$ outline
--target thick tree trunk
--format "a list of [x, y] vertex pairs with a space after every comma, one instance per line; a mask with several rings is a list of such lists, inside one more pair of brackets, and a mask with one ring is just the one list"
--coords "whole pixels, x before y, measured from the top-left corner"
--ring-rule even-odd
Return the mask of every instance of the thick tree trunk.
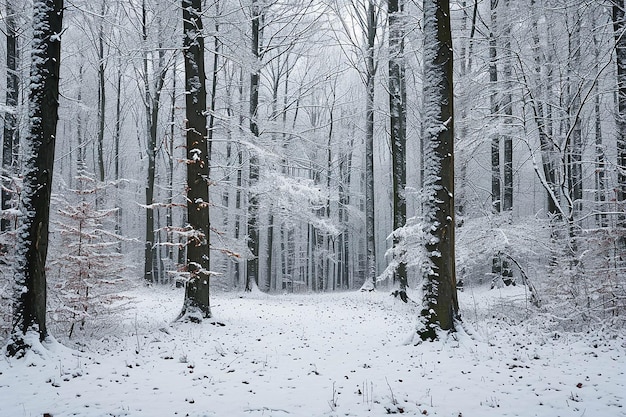
[[157, 146], [156, 142], [157, 130], [156, 122], [158, 111], [158, 104], [156, 108], [152, 108], [150, 113], [153, 117], [148, 116], [148, 143], [147, 150], [148, 164], [145, 200], [146, 208], [145, 253], [145, 260], [144, 277], [147, 282], [154, 283], [159, 280], [155, 273], [156, 246], [155, 239], [155, 211], [153, 207], [156, 175], [156, 152]]
[[17, 249], [18, 263], [15, 286], [16, 296], [13, 323], [13, 333], [6, 352], [12, 356], [21, 356], [29, 347], [24, 339], [27, 332], [33, 330], [37, 332], [41, 341], [47, 336], [46, 319], [46, 262], [48, 247], [49, 212], [53, 173], [56, 130], [58, 115], [59, 77], [63, 7], [63, 0], [41, 0], [34, 2], [33, 35], [31, 75], [31, 86], [29, 96], [29, 115], [30, 123], [29, 132], [26, 142], [27, 160], [22, 194], [23, 214], [23, 222], [20, 229]]
[[206, 96], [206, 78], [204, 64], [204, 44], [201, 6], [202, 0], [182, 0], [184, 38], [183, 39], [183, 49], [185, 68], [186, 139], [187, 163], [187, 216], [192, 235], [188, 240], [186, 262], [186, 269], [189, 274], [189, 279], [186, 285], [184, 303], [180, 317], [194, 321], [200, 321], [211, 316], [209, 299], [210, 263], [209, 171], [210, 156], [207, 135]]
[[426, 249], [430, 257], [431, 266], [425, 276], [423, 308], [421, 312], [421, 325], [416, 332], [422, 340], [433, 340], [437, 338], [437, 329], [452, 330], [458, 317], [458, 304], [456, 288], [454, 200], [454, 150], [453, 95], [453, 53], [450, 24], [449, 0], [426, 0], [424, 4], [424, 81], [423, 89], [426, 141], [425, 170], [424, 187], [429, 197], [424, 207], [425, 230], [432, 235], [426, 245]]
[[[148, 160], [147, 175], [145, 193], [146, 215], [145, 237], [144, 260], [144, 278], [147, 283], [155, 283], [153, 258], [154, 254], [154, 210], [152, 206], [154, 201], [155, 159], [154, 153], [156, 148], [156, 126], [154, 126], [155, 132], [155, 142], [152, 141], [152, 120], [151, 115], [154, 110], [151, 105], [152, 101], [150, 91], [148, 72], [148, 59], [147, 52], [144, 52], [143, 63], [144, 88], [146, 112], [146, 125], [148, 142], [146, 147], [146, 151]], [[142, 0], [142, 32], [144, 48], [147, 48], [147, 10], [145, 0]]]
[[[406, 182], [406, 99], [405, 76], [404, 43], [404, 32], [402, 15], [403, 11], [403, 6], [399, 0], [388, 0], [389, 40], [390, 55], [389, 60], [389, 98], [390, 120], [390, 136], [392, 159], [393, 207], [393, 227], [396, 231], [406, 225], [406, 196], [405, 192]], [[399, 297], [406, 302], [407, 274], [406, 261], [401, 259], [394, 274], [394, 279], [399, 285]], [[395, 236], [393, 244], [397, 246], [400, 242], [399, 238]]]

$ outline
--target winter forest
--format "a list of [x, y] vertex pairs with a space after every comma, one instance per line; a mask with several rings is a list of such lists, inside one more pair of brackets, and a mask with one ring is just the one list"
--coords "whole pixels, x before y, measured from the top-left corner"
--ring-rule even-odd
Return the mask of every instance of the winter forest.
[[449, 416], [626, 416], [626, 343], [626, 10], [623, 0], [73, 0], [1, 0], [0, 7], [1, 228], [0, 233], [0, 407], [13, 416], [222, 416], [374, 416], [393, 414]]

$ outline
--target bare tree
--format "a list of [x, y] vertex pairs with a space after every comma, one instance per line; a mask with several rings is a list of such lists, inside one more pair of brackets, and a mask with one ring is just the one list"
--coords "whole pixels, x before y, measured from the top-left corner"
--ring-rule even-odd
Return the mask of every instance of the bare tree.
[[365, 280], [362, 287], [363, 290], [372, 290], [376, 287], [377, 267], [376, 259], [375, 208], [374, 147], [375, 91], [375, 80], [378, 67], [376, 56], [377, 36], [379, 28], [381, 9], [374, 0], [349, 1], [346, 11], [357, 25], [350, 24], [345, 16], [346, 12], [337, 3], [335, 12], [341, 21], [350, 50], [345, 53], [352, 67], [356, 69], [365, 87], [365, 102], [364, 163], [365, 179], [364, 183], [365, 193]]
[[[388, 0], [389, 42], [389, 98], [390, 120], [390, 137], [392, 156], [393, 208], [393, 229], [397, 230], [405, 225], [406, 221], [406, 102], [404, 46], [404, 26], [402, 16], [404, 6], [402, 0]], [[407, 301], [406, 289], [407, 285], [407, 269], [405, 260], [400, 260], [396, 270], [394, 276], [399, 285], [398, 295], [403, 301]], [[399, 238], [394, 237], [394, 246], [398, 246]]]
[[[492, 194], [492, 211], [496, 214], [512, 211], [513, 203], [513, 186], [512, 139], [510, 129], [512, 121], [512, 104], [511, 81], [512, 74], [510, 50], [510, 25], [507, 21], [510, 17], [508, 1], [490, 0], [491, 24], [489, 34], [489, 80], [491, 85], [490, 104], [492, 117], [498, 127], [492, 135], [491, 144]], [[508, 285], [513, 284], [512, 271], [508, 261], [497, 254], [492, 261], [492, 272], [495, 278], [502, 278], [503, 282]], [[503, 154], [505, 164], [501, 164], [501, 153]], [[503, 129], [500, 128], [500, 119], [503, 123]], [[502, 71], [497, 70], [500, 63]], [[499, 18], [499, 12], [503, 12]]]
[[142, 71], [146, 129], [146, 151], [148, 163], [145, 193], [146, 219], [144, 261], [144, 278], [149, 284], [160, 281], [158, 262], [159, 253], [156, 249], [155, 214], [155, 207], [156, 160], [159, 148], [158, 143], [158, 126], [160, 107], [160, 100], [169, 66], [163, 42], [164, 38], [161, 18], [157, 16], [158, 36], [156, 50], [151, 50], [148, 45], [149, 35], [148, 9], [146, 0], [142, 0], [141, 9], [141, 23], [143, 48], [143, 66]]
[[[105, 34], [104, 30], [105, 20], [105, 16], [107, 12], [107, 2], [102, 0], [99, 21], [97, 41], [97, 52], [98, 62], [97, 67], [98, 89], [98, 122], [97, 145], [97, 165], [98, 181], [103, 182], [105, 178], [104, 145], [104, 140], [106, 116], [105, 112], [106, 106], [105, 70], [106, 69], [105, 54]], [[98, 199], [101, 203], [102, 196]]]
[[370, 287], [375, 289], [377, 272], [376, 257], [374, 190], [374, 122], [375, 78], [377, 67], [374, 57], [375, 42], [378, 23], [378, 14], [374, 0], [369, 0], [367, 5], [365, 33], [366, 39], [365, 62], [366, 106], [365, 153], [365, 207], [366, 229], [366, 280], [363, 288]]
[[187, 215], [190, 231], [187, 246], [186, 270], [189, 274], [181, 317], [193, 321], [200, 321], [211, 316], [209, 300], [210, 260], [209, 241], [210, 222], [209, 211], [209, 166], [210, 160], [207, 130], [206, 101], [206, 77], [204, 65], [204, 43], [201, 4], [201, 0], [182, 0], [184, 38], [183, 43], [183, 51], [185, 66], [186, 139], [187, 165]]
[[453, 53], [450, 24], [449, 0], [424, 0], [424, 78], [423, 91], [424, 99], [425, 165], [424, 189], [427, 195], [424, 211], [425, 229], [430, 236], [426, 246], [431, 264], [425, 278], [423, 308], [421, 314], [422, 325], [418, 330], [418, 336], [423, 340], [433, 340], [437, 338], [437, 330], [452, 330], [458, 317], [458, 304], [456, 288], [454, 201], [454, 189], [453, 80]]
[[27, 159], [26, 163], [22, 196], [23, 223], [20, 227], [17, 251], [18, 260], [15, 287], [16, 296], [12, 335], [7, 347], [7, 353], [11, 356], [22, 356], [30, 347], [25, 335], [31, 331], [37, 332], [40, 340], [47, 338], [46, 315], [46, 261], [48, 249], [49, 211], [53, 172], [57, 122], [58, 118], [59, 76], [63, 11], [63, 0], [36, 0], [33, 5], [34, 12], [31, 75], [31, 84], [29, 94], [29, 116], [30, 122], [28, 135], [25, 139]]
[[[256, 0], [252, 0], [251, 9], [251, 42], [250, 46], [252, 55], [253, 67], [250, 76], [250, 94], [249, 107], [250, 131], [255, 141], [258, 141], [260, 135], [258, 123], [260, 55], [261, 55], [260, 47], [263, 13], [263, 6]], [[248, 202], [248, 222], [247, 226], [248, 242], [248, 247], [251, 253], [251, 257], [247, 261], [245, 290], [250, 292], [253, 281], [258, 286], [259, 274], [259, 237], [258, 218], [259, 204], [258, 197], [255, 192], [250, 192]], [[255, 184], [259, 179], [259, 170], [258, 159], [255, 153], [250, 156], [249, 169], [249, 181], [251, 186]]]

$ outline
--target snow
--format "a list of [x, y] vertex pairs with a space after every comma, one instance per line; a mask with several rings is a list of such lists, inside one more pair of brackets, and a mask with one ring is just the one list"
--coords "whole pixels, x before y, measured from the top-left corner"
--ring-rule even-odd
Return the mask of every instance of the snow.
[[0, 400], [2, 416], [119, 416], [379, 416], [401, 412], [407, 415], [456, 416], [625, 416], [626, 375], [624, 334], [608, 329], [585, 333], [566, 333], [551, 328], [547, 319], [528, 309], [522, 287], [493, 290], [477, 286], [459, 294], [465, 329], [440, 341], [412, 344], [419, 304], [403, 304], [384, 291], [311, 294], [218, 293], [212, 296], [213, 317], [200, 324], [170, 322], [180, 312], [183, 296], [182, 289], [142, 288], [125, 294], [135, 299], [134, 308], [124, 310], [95, 336], [60, 343], [48, 342], [32, 351], [25, 358], [0, 360]]

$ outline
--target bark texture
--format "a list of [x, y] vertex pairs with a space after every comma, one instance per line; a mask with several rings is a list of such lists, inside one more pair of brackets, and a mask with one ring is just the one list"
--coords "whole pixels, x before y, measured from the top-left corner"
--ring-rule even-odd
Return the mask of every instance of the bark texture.
[[28, 347], [23, 337], [32, 329], [38, 332], [41, 341], [47, 337], [46, 316], [46, 261], [48, 249], [49, 210], [52, 185], [56, 131], [58, 118], [59, 72], [63, 10], [63, 0], [43, 0], [34, 2], [33, 39], [31, 74], [31, 86], [29, 94], [29, 131], [26, 141], [26, 153], [27, 157], [22, 196], [23, 223], [19, 232], [17, 252], [18, 260], [15, 289], [16, 295], [12, 338], [8, 345], [8, 354], [12, 356], [20, 356]]
[[187, 124], [186, 129], [187, 175], [187, 215], [191, 235], [188, 240], [186, 266], [189, 277], [186, 287], [184, 304], [181, 316], [193, 321], [200, 321], [211, 316], [209, 301], [210, 257], [209, 245], [210, 241], [209, 192], [209, 163], [210, 159], [207, 135], [206, 96], [206, 78], [204, 64], [204, 45], [201, 4], [201, 0], [182, 0], [184, 37], [183, 46], [185, 69], [185, 99]]
[[431, 235], [426, 247], [430, 256], [431, 266], [425, 277], [423, 308], [421, 312], [422, 324], [418, 329], [418, 336], [423, 340], [436, 340], [438, 330], [452, 330], [458, 317], [458, 304], [456, 288], [454, 200], [454, 147], [453, 98], [453, 52], [450, 27], [450, 12], [448, 0], [425, 0], [424, 5], [424, 87], [423, 85], [426, 143], [424, 188], [428, 197], [424, 205], [424, 216], [427, 230]]
[[[395, 231], [406, 225], [406, 197], [405, 193], [406, 181], [406, 99], [405, 76], [404, 45], [404, 31], [402, 17], [402, 0], [388, 0], [389, 40], [390, 57], [389, 62], [389, 98], [390, 120], [390, 137], [392, 156], [393, 208], [393, 226]], [[405, 260], [400, 260], [394, 277], [399, 286], [399, 296], [403, 301], [407, 301], [406, 289], [407, 285], [407, 270]], [[396, 237], [393, 245], [398, 245], [400, 240]]]

